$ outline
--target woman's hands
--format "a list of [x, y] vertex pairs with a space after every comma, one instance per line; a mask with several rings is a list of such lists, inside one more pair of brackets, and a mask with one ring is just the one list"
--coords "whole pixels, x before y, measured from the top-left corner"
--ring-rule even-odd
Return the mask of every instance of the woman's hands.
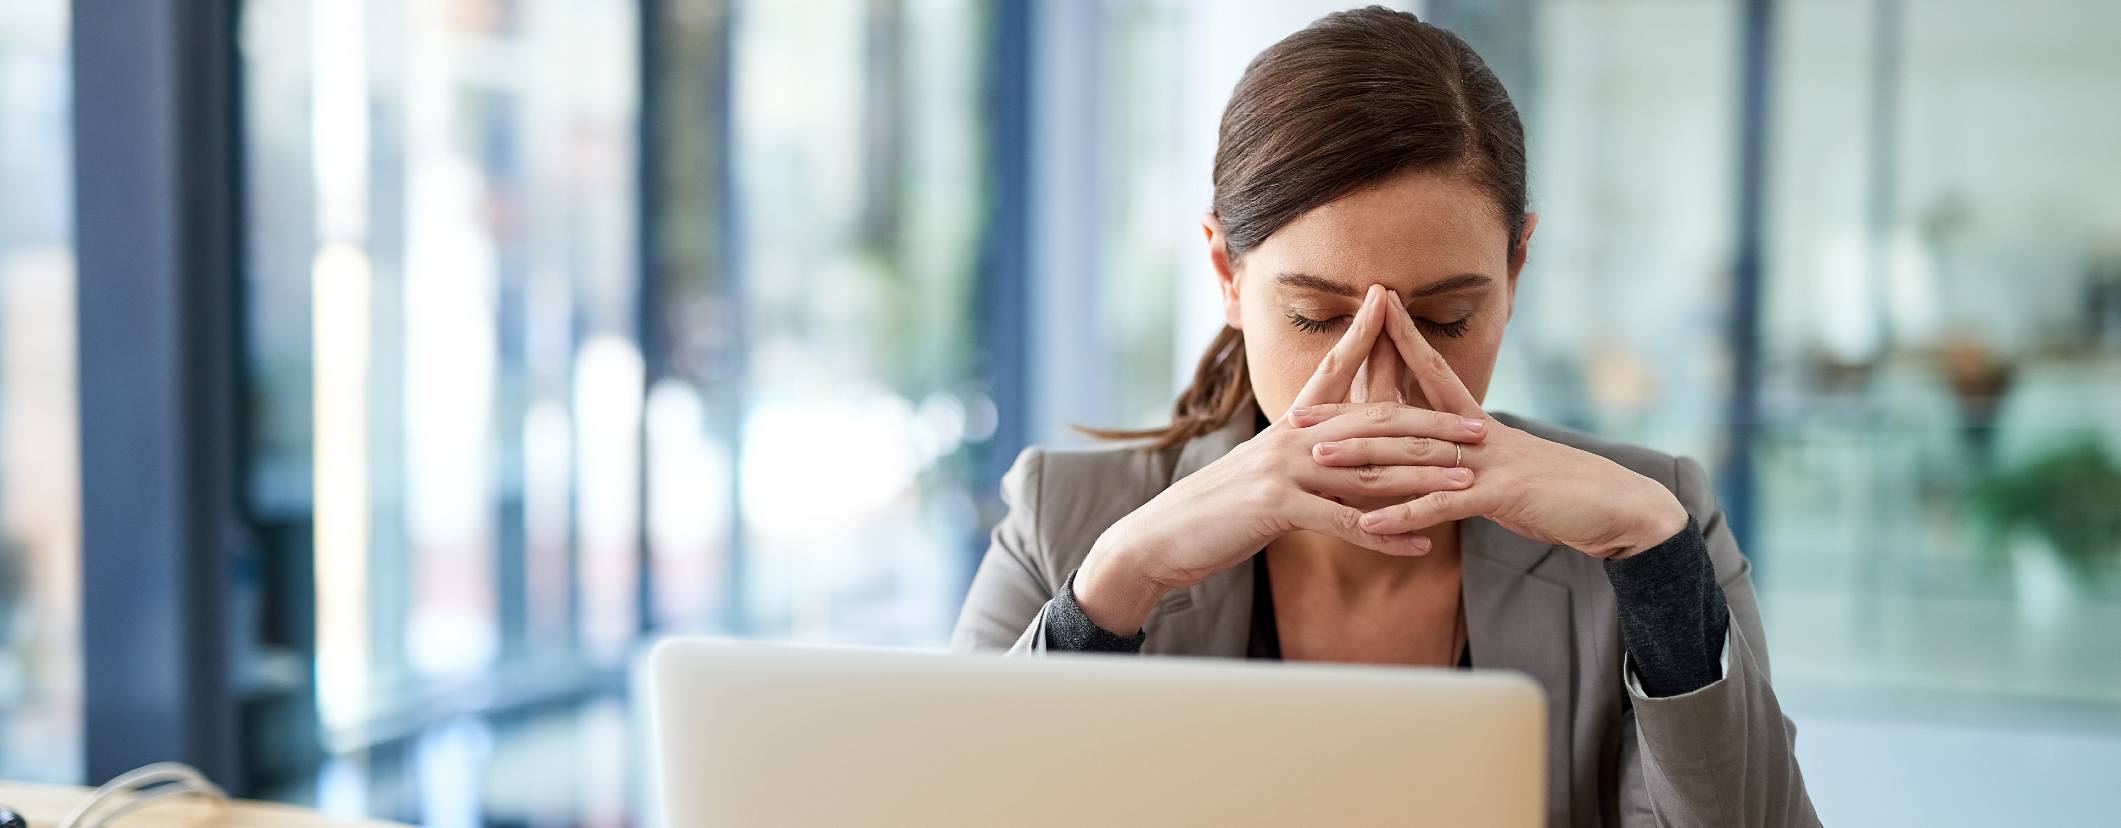
[[[1627, 557], [1665, 541], [1687, 526], [1687, 511], [1666, 488], [1601, 456], [1534, 436], [1490, 418], [1444, 359], [1422, 336], [1397, 294], [1373, 286], [1344, 334], [1297, 396], [1288, 415], [1218, 460], [1178, 482], [1104, 532], [1076, 576], [1075, 597], [1094, 624], [1126, 635], [1138, 630], [1160, 597], [1243, 561], [1283, 534], [1305, 529], [1391, 555], [1426, 555], [1431, 542], [1416, 532], [1450, 521], [1483, 516], [1517, 534], [1607, 560]], [[1383, 396], [1397, 369], [1385, 364], [1394, 353], [1413, 376], [1431, 409], [1408, 405]], [[1402, 501], [1365, 513], [1344, 503]], [[1369, 401], [1347, 403], [1351, 392]]]
[[[1462, 490], [1474, 481], [1471, 471], [1449, 467], [1455, 444], [1479, 444], [1493, 424], [1477, 413], [1473, 418], [1397, 405], [1390, 417], [1399, 456], [1444, 461], [1324, 464], [1313, 459], [1317, 444], [1369, 433], [1359, 426], [1382, 418], [1367, 414], [1312, 428], [1300, 428], [1283, 418], [1207, 466], [1184, 478], [1105, 531], [1075, 577], [1075, 597], [1092, 622], [1124, 635], [1139, 630], [1158, 599], [1170, 590], [1187, 587], [1247, 559], [1276, 538], [1300, 529], [1316, 532], [1389, 555], [1420, 555], [1429, 551], [1429, 540], [1408, 530], [1373, 531], [1361, 524], [1362, 512], [1338, 499], [1367, 501], [1416, 499]], [[1292, 409], [1310, 407], [1316, 410], [1345, 401], [1374, 348], [1385, 342], [1390, 300], [1384, 288], [1373, 286], [1346, 331], [1296, 397]], [[1364, 448], [1385, 453], [1383, 444]]]
[[[1386, 311], [1385, 332], [1432, 406], [1454, 415], [1486, 421], [1487, 439], [1463, 448], [1463, 463], [1477, 478], [1471, 487], [1434, 492], [1364, 514], [1358, 525], [1365, 532], [1390, 536], [1471, 517], [1486, 517], [1514, 533], [1540, 541], [1567, 546], [1601, 559], [1621, 559], [1663, 542], [1686, 527], [1689, 515], [1674, 495], [1660, 484], [1598, 455], [1530, 435], [1489, 418], [1444, 359], [1426, 341], [1394, 293]], [[1315, 405], [1292, 410], [1289, 420], [1303, 431], [1320, 434], [1338, 422], [1340, 438], [1320, 441], [1312, 451], [1319, 465], [1352, 469], [1375, 465], [1456, 463], [1454, 448], [1423, 441], [1422, 424], [1432, 421], [1436, 412], [1392, 402]]]

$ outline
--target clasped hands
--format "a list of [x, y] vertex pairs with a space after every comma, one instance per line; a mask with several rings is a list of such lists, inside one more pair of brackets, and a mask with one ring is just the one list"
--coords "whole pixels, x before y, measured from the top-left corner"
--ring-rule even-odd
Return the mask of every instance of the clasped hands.
[[[1529, 434], [1490, 417], [1441, 354], [1423, 336], [1396, 293], [1373, 285], [1347, 332], [1322, 361], [1286, 415], [1267, 431], [1286, 431], [1320, 466], [1356, 470], [1358, 481], [1378, 484], [1370, 491], [1323, 492], [1355, 504], [1380, 497], [1396, 501], [1368, 509], [1355, 518], [1355, 527], [1367, 535], [1388, 539], [1466, 518], [1484, 517], [1517, 534], [1603, 559], [1624, 558], [1662, 542], [1687, 526], [1687, 512], [1667, 488], [1602, 456]], [[1410, 372], [1429, 408], [1407, 404], [1398, 396], [1400, 371]], [[1391, 485], [1419, 480], [1433, 485]]]
[[[1388, 555], [1428, 555], [1433, 544], [1423, 531], [1449, 522], [1482, 516], [1519, 535], [1605, 559], [1625, 558], [1662, 542], [1687, 527], [1687, 511], [1664, 486], [1596, 454], [1538, 437], [1493, 419], [1417, 327], [1397, 293], [1373, 284], [1342, 337], [1327, 353], [1284, 415], [1224, 456], [1178, 481], [1101, 534], [1075, 577], [1075, 595], [1089, 617], [1103, 628], [1124, 634], [1138, 630], [1160, 596], [1248, 559], [1277, 537], [1307, 530]], [[1400, 372], [1410, 372], [1426, 407], [1400, 400]]]

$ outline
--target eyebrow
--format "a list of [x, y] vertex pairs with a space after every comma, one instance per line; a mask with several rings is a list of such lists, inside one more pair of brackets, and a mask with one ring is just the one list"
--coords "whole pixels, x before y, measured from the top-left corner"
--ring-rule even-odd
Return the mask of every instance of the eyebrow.
[[[1363, 291], [1343, 283], [1304, 273], [1283, 273], [1276, 278], [1277, 283], [1285, 286], [1308, 289], [1349, 298], [1361, 298]], [[1415, 299], [1488, 286], [1494, 281], [1483, 274], [1459, 274], [1431, 284], [1409, 294], [1407, 298]]]

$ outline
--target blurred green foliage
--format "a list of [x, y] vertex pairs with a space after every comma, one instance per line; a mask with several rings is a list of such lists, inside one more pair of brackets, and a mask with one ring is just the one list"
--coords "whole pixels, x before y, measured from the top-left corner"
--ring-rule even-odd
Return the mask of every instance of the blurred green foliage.
[[2028, 527], [2048, 540], [2063, 560], [2088, 578], [2104, 575], [2121, 556], [2121, 471], [2098, 439], [2088, 436], [2048, 451], [2015, 468], [1991, 474], [1971, 491], [1972, 504], [1992, 538], [1999, 539], [2021, 527]]

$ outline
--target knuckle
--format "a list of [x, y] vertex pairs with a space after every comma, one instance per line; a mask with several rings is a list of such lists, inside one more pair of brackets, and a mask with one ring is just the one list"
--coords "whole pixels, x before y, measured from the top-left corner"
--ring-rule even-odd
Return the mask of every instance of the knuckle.
[[1336, 507], [1331, 518], [1334, 528], [1346, 532], [1359, 531], [1360, 521], [1360, 512], [1352, 507]]
[[1379, 465], [1365, 465], [1354, 468], [1356, 478], [1362, 484], [1369, 487], [1375, 487], [1383, 481], [1386, 475], [1387, 468]]
[[[1469, 469], [1433, 467], [1436, 474], [1436, 485], [1440, 490], [1459, 491], [1465, 491], [1479, 482], [1479, 475]], [[1465, 479], [1457, 479], [1449, 476], [1453, 474], [1463, 474]]]
[[1383, 423], [1389, 421], [1394, 413], [1389, 405], [1377, 405], [1366, 408], [1363, 415], [1372, 423]]
[[1335, 350], [1329, 352], [1320, 360], [1316, 373], [1323, 376], [1337, 374], [1343, 360], [1339, 352]]
[[1419, 460], [1428, 458], [1433, 450], [1434, 441], [1430, 438], [1419, 436], [1402, 437], [1405, 449], [1411, 458]]

